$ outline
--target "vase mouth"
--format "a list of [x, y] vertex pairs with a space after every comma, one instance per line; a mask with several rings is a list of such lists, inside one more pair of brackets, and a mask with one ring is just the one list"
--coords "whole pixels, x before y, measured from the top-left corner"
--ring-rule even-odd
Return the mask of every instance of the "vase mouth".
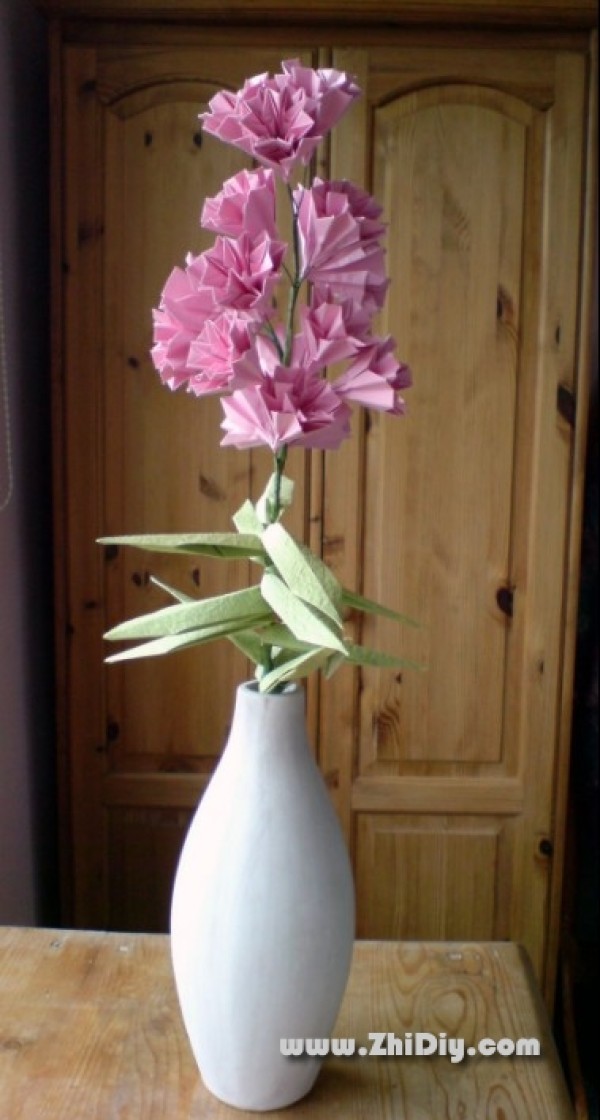
[[302, 691], [302, 686], [296, 681], [286, 682], [279, 687], [277, 691], [263, 692], [259, 692], [259, 682], [255, 680], [248, 680], [239, 685], [239, 690], [245, 693], [251, 693], [263, 697], [283, 698], [295, 695]]

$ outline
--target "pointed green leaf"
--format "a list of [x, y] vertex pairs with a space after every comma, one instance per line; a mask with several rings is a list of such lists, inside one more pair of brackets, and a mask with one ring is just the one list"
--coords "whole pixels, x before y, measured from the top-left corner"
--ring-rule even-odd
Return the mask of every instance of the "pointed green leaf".
[[375, 614], [390, 618], [408, 625], [419, 628], [419, 623], [407, 616], [397, 612], [387, 607], [344, 588], [342, 591], [342, 601], [343, 605], [362, 612]]
[[347, 658], [338, 653], [334, 653], [329, 656], [325, 669], [325, 679], [328, 680], [332, 677], [335, 672], [343, 663], [347, 662]]
[[[303, 550], [279, 522], [268, 526], [261, 535], [264, 547], [287, 586], [300, 599], [314, 607], [329, 618], [340, 631], [342, 628], [342, 622], [328, 588], [341, 599], [341, 589], [337, 595], [337, 582], [322, 563], [307, 550]], [[327, 574], [323, 577], [322, 568]]]
[[303, 555], [329, 596], [338, 611], [342, 605], [343, 591], [339, 582], [329, 567], [303, 543], [298, 542], [298, 545]]
[[195, 602], [194, 597], [175, 588], [168, 584], [164, 581], [151, 574], [150, 579], [151, 583], [158, 587], [179, 602]]
[[122, 623], [110, 630], [104, 637], [109, 640], [124, 640], [160, 637], [182, 633], [190, 630], [230, 621], [235, 622], [244, 618], [269, 619], [271, 613], [266, 606], [258, 585], [227, 594], [202, 600], [174, 605]]
[[265, 572], [261, 582], [261, 591], [265, 600], [296, 637], [313, 645], [345, 653], [345, 647], [327, 618], [321, 617], [315, 609], [298, 598], [274, 572]]
[[225, 622], [219, 625], [209, 626], [175, 635], [162, 637], [148, 641], [110, 656], [105, 659], [108, 664], [123, 661], [163, 655], [194, 646], [207, 643], [218, 638], [228, 637], [235, 633], [238, 629], [242, 630], [252, 626], [254, 620], [250, 618], [244, 618], [237, 621]]
[[278, 623], [262, 627], [257, 631], [257, 635], [264, 644], [274, 647], [300, 652], [312, 647], [311, 644], [304, 641], [294, 636], [289, 628], [283, 624], [276, 624]]
[[109, 656], [104, 660], [108, 664], [124, 661], [163, 655], [192, 646], [196, 643], [196, 635], [205, 631], [193, 631], [186, 634], [154, 639], [131, 648]]
[[267, 660], [267, 647], [261, 640], [256, 631], [249, 629], [245, 630], [228, 635], [233, 644], [248, 658], [255, 664], [260, 666], [265, 664]]
[[270, 691], [278, 685], [287, 681], [298, 679], [306, 676], [311, 672], [321, 666], [327, 659], [328, 655], [326, 650], [318, 649], [300, 655], [291, 659], [262, 676], [259, 681], [259, 691], [264, 692]]
[[105, 545], [112, 544], [135, 547], [149, 551], [213, 556], [228, 559], [237, 559], [245, 557], [264, 556], [264, 550], [259, 537], [251, 533], [230, 533], [153, 534], [133, 535], [100, 538], [97, 543]]
[[385, 653], [362, 646], [348, 643], [346, 649], [348, 659], [351, 663], [374, 667], [387, 668], [408, 668], [420, 670], [423, 667], [417, 663], [408, 659]]
[[252, 502], [248, 498], [234, 515], [232, 519], [239, 534], [248, 534], [260, 536], [263, 529], [263, 525], [258, 516], [255, 508]]

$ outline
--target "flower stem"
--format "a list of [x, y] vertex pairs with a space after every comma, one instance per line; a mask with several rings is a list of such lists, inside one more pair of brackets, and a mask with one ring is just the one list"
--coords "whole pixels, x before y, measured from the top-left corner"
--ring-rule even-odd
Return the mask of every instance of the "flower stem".
[[288, 193], [292, 214], [292, 229], [294, 264], [294, 270], [289, 293], [287, 316], [285, 349], [283, 359], [283, 364], [289, 366], [291, 361], [293, 345], [293, 330], [296, 304], [303, 280], [300, 265], [300, 250], [298, 228], [298, 209], [293, 197], [292, 187], [288, 185]]
[[[300, 271], [300, 256], [297, 209], [295, 205], [291, 188], [287, 186], [292, 212], [294, 265], [293, 275], [288, 271], [290, 286], [287, 313], [285, 344], [283, 348], [271, 324], [268, 324], [269, 331], [284, 366], [289, 367], [292, 358], [295, 309], [302, 282]], [[274, 473], [275, 477], [273, 499], [269, 509], [270, 524], [278, 522], [282, 507], [281, 498], [281, 486], [288, 450], [287, 445], [283, 445], [274, 454]], [[268, 673], [274, 668], [273, 647], [269, 645], [265, 651], [265, 660], [264, 671]], [[276, 686], [275, 691], [280, 691], [282, 686]]]
[[[271, 524], [276, 523], [281, 512], [281, 485], [288, 449], [286, 445], [282, 445], [274, 455], [274, 470], [275, 478], [273, 500], [268, 506]], [[266, 646], [265, 651], [265, 659], [263, 669], [266, 674], [274, 668], [274, 663], [273, 646]], [[276, 686], [274, 691], [281, 691], [281, 686]]]
[[284, 352], [282, 346], [275, 330], [271, 322], [267, 319], [264, 323], [263, 327], [265, 335], [271, 340], [276, 350], [280, 360], [283, 360], [284, 356]]
[[273, 523], [277, 521], [281, 512], [281, 483], [287, 455], [287, 446], [283, 445], [274, 455], [275, 476], [274, 497], [271, 522]]

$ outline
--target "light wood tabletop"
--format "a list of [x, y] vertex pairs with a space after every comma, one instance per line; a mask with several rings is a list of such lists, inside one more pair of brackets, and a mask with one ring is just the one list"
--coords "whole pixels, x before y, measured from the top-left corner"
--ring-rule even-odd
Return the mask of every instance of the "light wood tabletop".
[[[0, 1118], [7, 1120], [234, 1120], [257, 1115], [230, 1109], [205, 1091], [188, 1047], [176, 1001], [167, 936], [16, 928], [0, 928]], [[431, 943], [357, 942], [348, 987], [334, 1035], [371, 1048], [373, 1033], [405, 1040], [409, 1034], [463, 1039], [467, 1048], [484, 1039], [540, 1039], [541, 1056], [468, 1056], [453, 1063], [448, 1056], [377, 1056], [328, 1057], [313, 1092], [292, 1108], [267, 1114], [292, 1120], [572, 1120], [573, 1113], [543, 1005], [525, 952], [513, 943]]]

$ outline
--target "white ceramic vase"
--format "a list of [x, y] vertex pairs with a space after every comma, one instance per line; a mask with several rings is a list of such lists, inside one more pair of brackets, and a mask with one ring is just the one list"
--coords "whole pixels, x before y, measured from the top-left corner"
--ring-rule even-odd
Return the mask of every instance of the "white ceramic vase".
[[231, 733], [219, 764], [191, 824], [179, 861], [172, 900], [171, 941], [174, 972], [184, 1022], [204, 1083], [217, 1098], [239, 1108], [259, 1111], [285, 1107], [308, 1093], [317, 1077], [322, 1058], [281, 1056], [280, 1039], [330, 1038], [347, 981], [354, 936], [354, 892], [350, 865], [341, 830], [306, 737], [303, 690], [295, 684], [276, 694], [261, 694], [253, 683], [238, 687]]

